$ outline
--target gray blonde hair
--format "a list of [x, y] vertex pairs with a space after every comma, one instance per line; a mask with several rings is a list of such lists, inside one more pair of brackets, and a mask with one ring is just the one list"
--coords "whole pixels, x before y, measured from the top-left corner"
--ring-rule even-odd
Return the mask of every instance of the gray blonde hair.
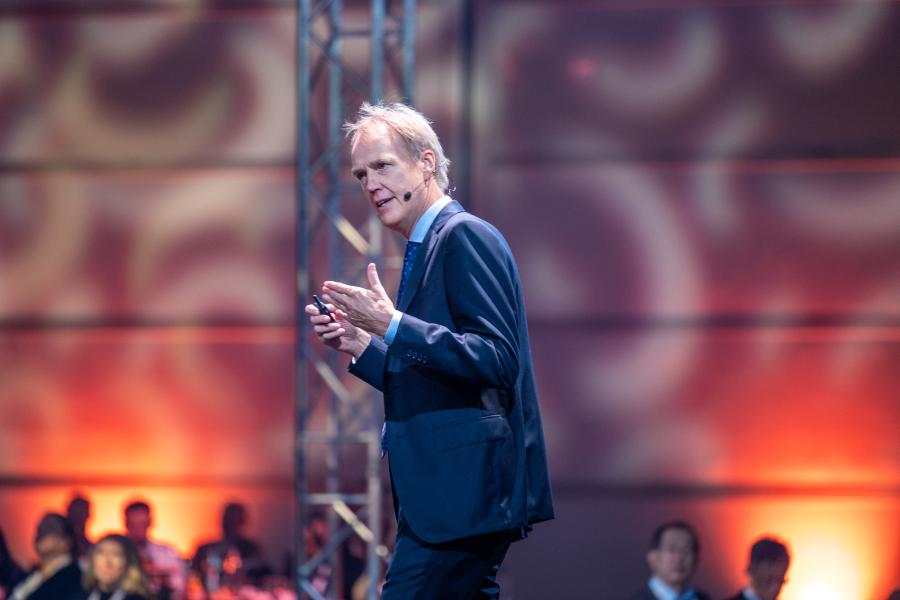
[[382, 123], [396, 133], [403, 143], [410, 157], [417, 161], [425, 150], [431, 150], [435, 153], [436, 165], [434, 176], [441, 190], [446, 193], [449, 187], [449, 179], [448, 174], [450, 161], [445, 155], [438, 137], [431, 126], [431, 122], [421, 113], [402, 103], [385, 103], [371, 104], [365, 101], [358, 110], [355, 121], [344, 123], [344, 129], [351, 143], [355, 144], [360, 134], [375, 123]]

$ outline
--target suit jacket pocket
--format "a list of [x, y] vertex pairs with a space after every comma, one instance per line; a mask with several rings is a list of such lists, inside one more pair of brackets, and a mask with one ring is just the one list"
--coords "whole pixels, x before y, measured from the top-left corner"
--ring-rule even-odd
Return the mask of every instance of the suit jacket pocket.
[[476, 418], [434, 428], [434, 440], [435, 448], [439, 453], [456, 448], [496, 440], [504, 439], [512, 435], [509, 424], [502, 415], [496, 414]]

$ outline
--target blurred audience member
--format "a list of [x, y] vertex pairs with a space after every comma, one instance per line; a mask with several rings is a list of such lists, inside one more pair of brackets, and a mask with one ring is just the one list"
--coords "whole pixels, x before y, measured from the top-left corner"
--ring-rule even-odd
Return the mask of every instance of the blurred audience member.
[[75, 546], [74, 555], [78, 560], [86, 559], [90, 553], [92, 544], [86, 536], [86, 526], [90, 516], [90, 502], [80, 494], [76, 494], [70, 501], [67, 508], [67, 517], [73, 528], [75, 536]]
[[634, 600], [709, 600], [709, 596], [689, 586], [689, 582], [698, 564], [699, 552], [699, 538], [694, 528], [684, 521], [675, 521], [661, 524], [653, 533], [647, 557], [652, 576], [642, 590], [631, 598]]
[[345, 591], [345, 595], [355, 599], [354, 591], [357, 587], [358, 583], [366, 590], [369, 582], [366, 571], [367, 547], [366, 542], [356, 535], [352, 535], [342, 546], [343, 588]]
[[244, 532], [247, 522], [247, 513], [245, 507], [238, 503], [229, 503], [224, 507], [222, 517], [222, 538], [199, 547], [192, 561], [192, 568], [208, 591], [214, 591], [223, 586], [239, 586], [246, 582], [256, 586], [261, 585], [262, 580], [272, 572], [265, 562], [259, 544], [246, 536]]
[[152, 516], [149, 504], [143, 501], [135, 501], [126, 506], [124, 515], [126, 535], [136, 545], [144, 571], [148, 578], [150, 591], [161, 600], [183, 600], [185, 587], [185, 572], [184, 565], [173, 546], [149, 540], [148, 533], [152, 525]]
[[790, 560], [788, 549], [781, 541], [768, 537], [763, 537], [755, 542], [750, 549], [749, 563], [746, 572], [750, 583], [743, 590], [728, 600], [776, 600], [785, 582]]
[[150, 597], [149, 587], [141, 566], [141, 561], [136, 547], [132, 541], [123, 535], [113, 534], [101, 538], [93, 548], [88, 558], [88, 568], [83, 576], [84, 600], [143, 600]]
[[889, 595], [888, 600], [900, 600], [900, 588], [896, 589]]
[[39, 559], [38, 567], [26, 578], [15, 587], [10, 597], [13, 600], [74, 600], [81, 597], [81, 571], [72, 556], [75, 543], [74, 533], [68, 520], [58, 513], [47, 513], [41, 519], [36, 530], [34, 546]]
[[329, 596], [333, 588], [333, 575], [334, 569], [327, 556], [321, 556], [320, 553], [328, 542], [329, 526], [325, 514], [317, 509], [309, 514], [304, 532], [305, 562], [301, 569], [309, 583], [320, 595]]
[[24, 577], [25, 573], [12, 557], [5, 542], [5, 538], [2, 531], [0, 531], [0, 600], [7, 598], [11, 591]]

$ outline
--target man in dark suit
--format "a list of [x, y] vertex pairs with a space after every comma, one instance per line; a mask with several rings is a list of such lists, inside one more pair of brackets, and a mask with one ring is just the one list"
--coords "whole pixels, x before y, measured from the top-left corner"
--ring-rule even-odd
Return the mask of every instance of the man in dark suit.
[[75, 544], [75, 534], [69, 521], [58, 513], [46, 513], [38, 524], [34, 541], [34, 548], [39, 558], [39, 564], [26, 578], [20, 581], [9, 596], [10, 600], [79, 600], [84, 597], [81, 585], [81, 570], [73, 555]]
[[323, 285], [323, 296], [337, 315], [334, 323], [311, 305], [306, 309], [321, 341], [354, 357], [349, 371], [383, 392], [385, 408], [384, 449], [388, 455], [398, 521], [397, 543], [384, 588], [384, 598], [492, 598], [500, 595], [495, 576], [511, 542], [523, 538], [532, 524], [554, 517], [520, 280], [515, 262], [505, 239], [492, 225], [472, 215], [447, 196], [449, 163], [431, 126], [421, 114], [401, 104], [363, 105], [356, 121], [347, 126], [351, 141], [352, 172], [382, 223], [408, 239], [396, 308], [381, 284], [374, 264], [368, 265], [368, 289], [331, 281]]
[[[208, 593], [244, 578], [252, 585], [261, 586], [265, 577], [270, 575], [272, 571], [265, 562], [261, 546], [246, 535], [245, 530], [247, 526], [248, 516], [246, 507], [242, 503], [230, 502], [223, 507], [221, 522], [222, 538], [199, 545], [191, 562], [190, 568], [203, 585]], [[239, 558], [240, 568], [236, 570], [231, 568], [232, 556]]]
[[790, 563], [790, 556], [786, 545], [772, 537], [761, 537], [751, 546], [748, 565], [746, 571], [749, 581], [746, 587], [728, 600], [777, 600], [784, 584]]
[[652, 576], [640, 591], [629, 600], [709, 600], [709, 596], [690, 586], [690, 580], [696, 569], [699, 556], [699, 538], [693, 527], [685, 521], [671, 521], [658, 526], [652, 534], [647, 560]]

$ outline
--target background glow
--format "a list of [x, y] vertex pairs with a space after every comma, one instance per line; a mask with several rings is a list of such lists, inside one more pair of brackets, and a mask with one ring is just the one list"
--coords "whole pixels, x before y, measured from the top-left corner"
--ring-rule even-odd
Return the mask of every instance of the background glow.
[[[526, 295], [559, 517], [512, 550], [505, 572], [515, 598], [627, 598], [645, 579], [644, 548], [656, 523], [682, 516], [697, 524], [705, 546], [697, 583], [719, 598], [740, 588], [749, 543], [772, 532], [790, 544], [795, 560], [782, 600], [881, 600], [900, 583], [900, 154], [899, 3], [888, 1], [511, 2], [419, 1], [416, 104], [432, 118], [454, 164], [458, 199], [502, 229], [518, 258]], [[74, 489], [82, 490], [94, 501], [93, 535], [120, 528], [122, 504], [143, 495], [156, 506], [156, 534], [186, 554], [216, 532], [222, 503], [242, 499], [250, 507], [251, 527], [278, 568], [291, 544], [294, 331], [294, 4], [277, 0], [211, 6], [164, 1], [107, 11], [62, 0], [8, 3], [0, 24], [0, 523], [17, 558], [29, 561], [32, 528], [44, 510], [62, 510]], [[346, 43], [347, 61], [361, 74], [367, 69], [368, 48], [356, 38]], [[343, 201], [350, 220], [358, 223], [366, 211], [354, 190]], [[364, 26], [369, 11], [349, 3], [348, 27]], [[328, 426], [319, 392], [313, 397], [315, 427]], [[471, 73], [465, 74], [462, 50], [467, 36], [474, 41]], [[387, 261], [384, 282], [396, 287], [398, 261]], [[389, 235], [384, 242], [396, 259], [401, 241]], [[472, 10], [473, 31], [462, 31], [465, 11]], [[314, 254], [325, 255], [325, 241], [314, 238]], [[315, 265], [313, 280], [335, 276]]]

